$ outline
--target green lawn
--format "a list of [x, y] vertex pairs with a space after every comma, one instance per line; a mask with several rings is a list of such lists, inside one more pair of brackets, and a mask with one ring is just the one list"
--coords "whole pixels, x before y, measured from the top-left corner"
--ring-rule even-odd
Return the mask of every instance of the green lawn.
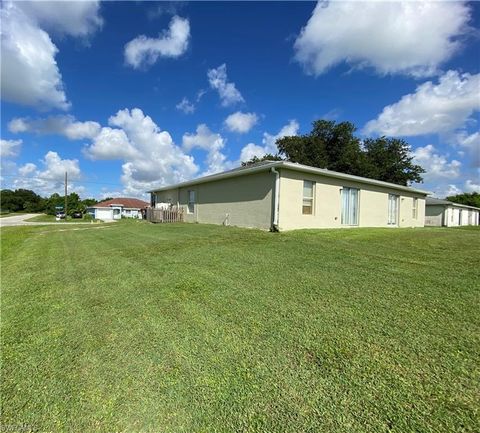
[[122, 221], [114, 225], [66, 227], [50, 226], [3, 228], [1, 233], [2, 275], [2, 425], [25, 425], [42, 432], [325, 432], [478, 432], [480, 428], [480, 313], [480, 229], [366, 229], [307, 231], [274, 234], [252, 230], [192, 224], [154, 225], [139, 221]]

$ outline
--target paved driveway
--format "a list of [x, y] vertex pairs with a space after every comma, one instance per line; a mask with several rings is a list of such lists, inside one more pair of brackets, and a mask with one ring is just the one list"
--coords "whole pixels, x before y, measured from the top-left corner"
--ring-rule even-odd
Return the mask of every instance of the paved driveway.
[[17, 215], [6, 217], [0, 218], [0, 227], [16, 226], [39, 225], [68, 225], [68, 226], [76, 224], [91, 224], [90, 222], [66, 223], [64, 221], [54, 222], [30, 222], [25, 220], [41, 214], [15, 214]]

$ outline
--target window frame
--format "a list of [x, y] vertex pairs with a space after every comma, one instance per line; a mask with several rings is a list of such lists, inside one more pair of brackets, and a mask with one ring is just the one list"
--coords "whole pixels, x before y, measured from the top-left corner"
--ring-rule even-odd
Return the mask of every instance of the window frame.
[[[196, 197], [196, 191], [194, 190], [188, 190], [187, 193], [187, 213], [189, 214], [193, 214], [195, 213]], [[193, 194], [193, 201], [191, 201], [191, 198]]]
[[416, 220], [418, 219], [418, 198], [414, 197], [413, 199], [412, 208], [412, 218]]
[[[315, 200], [316, 182], [311, 180], [305, 179], [303, 180], [302, 199], [302, 215], [307, 215], [311, 216], [315, 215]], [[311, 196], [305, 196], [305, 185], [307, 182], [311, 184]], [[305, 213], [305, 208], [309, 208], [308, 204], [306, 207], [305, 202], [307, 201], [311, 202], [310, 203], [310, 207], [311, 211], [310, 213], [306, 212]]]
[[[360, 212], [360, 188], [352, 187], [342, 187], [340, 190], [341, 213], [340, 222], [342, 226], [349, 226], [354, 227], [359, 226]], [[346, 201], [344, 198], [344, 194], [348, 194]], [[346, 209], [344, 205], [347, 202], [348, 205]], [[353, 194], [353, 191], [356, 191], [356, 194]], [[353, 215], [353, 221], [350, 220]], [[353, 201], [353, 197], [355, 197], [355, 201]], [[352, 204], [354, 205], [352, 208]]]
[[[400, 199], [400, 195], [392, 193], [389, 193], [388, 196], [387, 218], [387, 225], [390, 226], [398, 226], [399, 224]], [[391, 223], [391, 197], [395, 198], [396, 207], [395, 205], [395, 221]]]

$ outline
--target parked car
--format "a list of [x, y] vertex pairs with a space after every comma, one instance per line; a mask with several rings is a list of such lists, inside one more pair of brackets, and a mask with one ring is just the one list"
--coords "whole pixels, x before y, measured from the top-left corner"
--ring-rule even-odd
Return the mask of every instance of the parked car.
[[56, 218], [57, 220], [64, 219], [65, 219], [65, 213], [63, 212], [57, 212], [56, 214]]
[[83, 217], [83, 216], [82, 212], [77, 211], [72, 214], [72, 218], [74, 218], [78, 219]]

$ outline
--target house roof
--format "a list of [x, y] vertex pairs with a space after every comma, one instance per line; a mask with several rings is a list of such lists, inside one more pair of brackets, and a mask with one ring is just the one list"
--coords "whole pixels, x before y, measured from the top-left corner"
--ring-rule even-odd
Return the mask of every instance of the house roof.
[[100, 202], [90, 207], [93, 208], [106, 208], [111, 207], [117, 205], [122, 206], [126, 208], [139, 209], [144, 208], [150, 205], [148, 202], [134, 198], [124, 198], [120, 197]]
[[263, 161], [244, 167], [240, 167], [227, 171], [207, 176], [202, 177], [188, 181], [167, 186], [148, 191], [149, 192], [159, 192], [181, 187], [192, 186], [198, 184], [219, 180], [227, 178], [245, 175], [268, 170], [275, 168], [285, 168], [297, 171], [353, 181], [399, 190], [413, 192], [425, 195], [431, 194], [428, 191], [377, 180], [338, 172], [285, 161]]
[[426, 205], [435, 205], [452, 206], [466, 208], [478, 210], [480, 210], [480, 208], [466, 205], [453, 202], [443, 199], [440, 199], [432, 197], [427, 197], [426, 201]]

